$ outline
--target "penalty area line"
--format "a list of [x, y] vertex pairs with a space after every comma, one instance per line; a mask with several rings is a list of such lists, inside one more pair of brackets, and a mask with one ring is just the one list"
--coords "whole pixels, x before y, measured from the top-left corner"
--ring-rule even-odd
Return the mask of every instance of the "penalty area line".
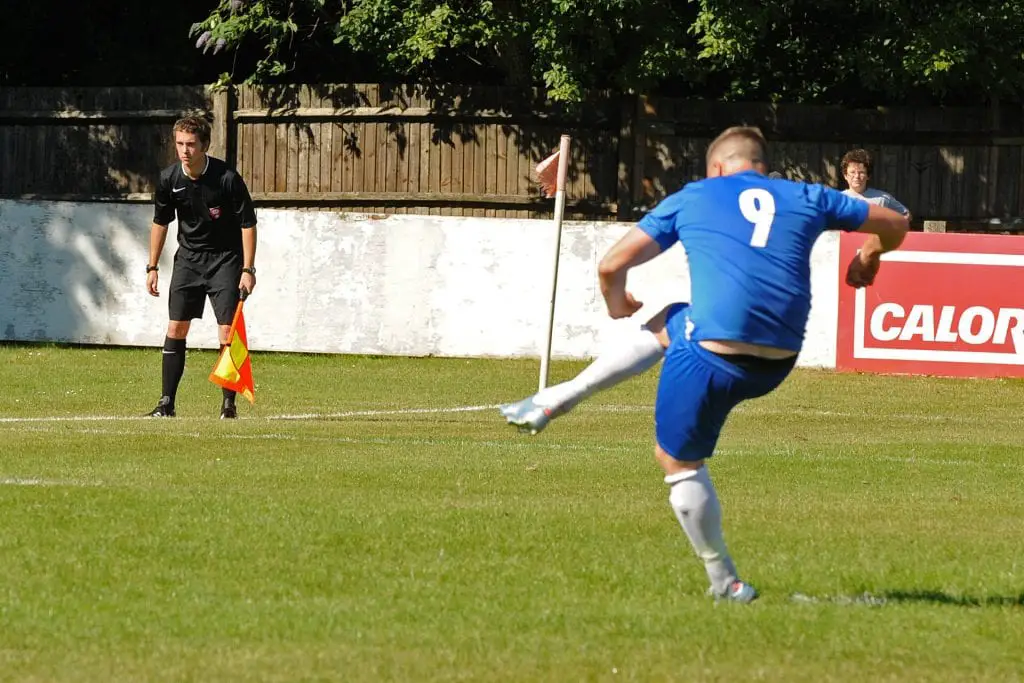
[[[467, 413], [497, 410], [505, 403], [443, 407], [421, 407], [354, 410], [273, 415], [259, 415], [241, 416], [240, 421], [303, 421], [394, 416], [437, 415], [448, 413]], [[194, 418], [189, 416], [174, 418], [156, 418], [134, 415], [87, 415], [83, 416], [38, 416], [28, 417], [0, 416], [0, 424], [119, 422], [164, 421], [187, 421]], [[862, 418], [864, 414], [855, 412], [801, 408], [779, 408], [741, 405], [734, 409], [735, 413], [752, 419], [780, 416], [824, 419], [837, 418]], [[932, 423], [975, 423], [977, 418], [959, 415], [941, 414], [892, 413], [884, 415], [884, 419], [909, 422]], [[653, 411], [653, 405], [594, 404], [582, 404], [576, 410], [581, 413], [649, 413]], [[1018, 420], [1015, 416], [987, 416], [984, 421], [998, 424]], [[214, 416], [196, 416], [200, 420], [214, 420]]]
[[68, 480], [56, 480], [26, 477], [5, 477], [0, 479], [0, 486], [39, 487], [85, 487], [102, 486], [102, 484]]
[[[278, 420], [291, 421], [325, 419], [338, 419], [360, 417], [415, 415], [479, 412], [499, 408], [502, 404], [490, 404], [486, 405], [461, 406], [438, 408], [417, 408], [371, 409], [331, 412], [242, 417], [242, 420]], [[39, 423], [55, 423], [143, 421], [184, 421], [189, 418], [155, 418], [144, 416], [89, 415], [91, 416], [45, 416], [23, 417], [0, 417], [0, 424]]]
[[500, 408], [502, 404], [489, 404], [487, 405], [463, 406], [443, 408], [416, 408], [394, 409], [358, 410], [323, 413], [312, 413], [287, 415], [267, 416], [267, 420], [298, 420], [335, 419], [355, 417], [365, 417], [456, 413], [479, 412]]

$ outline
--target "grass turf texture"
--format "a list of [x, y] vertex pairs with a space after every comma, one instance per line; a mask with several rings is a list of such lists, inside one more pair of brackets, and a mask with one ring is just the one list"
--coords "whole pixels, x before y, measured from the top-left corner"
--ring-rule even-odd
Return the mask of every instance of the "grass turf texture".
[[[651, 448], [655, 371], [598, 396], [536, 437], [518, 435], [495, 412], [385, 412], [492, 404], [521, 397], [536, 388], [537, 361], [382, 358], [256, 354], [257, 406], [240, 402], [240, 421], [218, 421], [219, 390], [206, 379], [215, 354], [190, 351], [175, 420], [138, 420], [159, 394], [159, 350], [0, 346], [0, 679], [26, 681], [971, 681], [1024, 679], [1023, 382], [855, 376], [800, 369], [772, 396], [746, 404], [730, 419], [711, 470], [724, 505], [726, 536], [742, 574], [763, 593], [754, 606], [716, 605], [705, 597], [705, 577], [672, 515]], [[555, 362], [551, 381], [570, 378], [583, 364]], [[312, 412], [362, 414], [311, 419], [273, 419]], [[123, 416], [129, 419], [55, 421], [59, 416]]]

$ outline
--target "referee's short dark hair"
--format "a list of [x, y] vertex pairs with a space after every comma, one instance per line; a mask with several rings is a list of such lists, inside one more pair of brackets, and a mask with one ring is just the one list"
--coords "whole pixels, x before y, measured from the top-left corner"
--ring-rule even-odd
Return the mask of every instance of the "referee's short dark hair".
[[211, 127], [209, 122], [203, 117], [190, 115], [181, 118], [176, 121], [173, 127], [173, 133], [182, 132], [189, 134], [195, 134], [204, 147], [208, 147], [211, 140]]

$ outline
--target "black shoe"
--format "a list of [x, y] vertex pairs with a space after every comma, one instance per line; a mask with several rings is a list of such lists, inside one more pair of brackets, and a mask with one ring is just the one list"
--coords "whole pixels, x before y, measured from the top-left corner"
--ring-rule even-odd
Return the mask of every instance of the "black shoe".
[[162, 397], [155, 408], [144, 416], [149, 417], [175, 417], [175, 411], [174, 406], [168, 397]]
[[222, 408], [220, 415], [220, 419], [237, 419], [237, 412], [236, 405], [232, 402], [225, 401]]

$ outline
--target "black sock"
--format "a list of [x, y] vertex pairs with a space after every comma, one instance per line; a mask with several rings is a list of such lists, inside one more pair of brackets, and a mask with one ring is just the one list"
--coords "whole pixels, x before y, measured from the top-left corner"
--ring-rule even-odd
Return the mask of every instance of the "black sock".
[[164, 396], [169, 398], [170, 405], [174, 406], [176, 392], [184, 370], [186, 353], [186, 339], [174, 339], [166, 337], [163, 351], [162, 376], [162, 392]]
[[[223, 400], [225, 404], [235, 405], [236, 391], [222, 387]], [[221, 345], [221, 352], [228, 346], [226, 345]]]

